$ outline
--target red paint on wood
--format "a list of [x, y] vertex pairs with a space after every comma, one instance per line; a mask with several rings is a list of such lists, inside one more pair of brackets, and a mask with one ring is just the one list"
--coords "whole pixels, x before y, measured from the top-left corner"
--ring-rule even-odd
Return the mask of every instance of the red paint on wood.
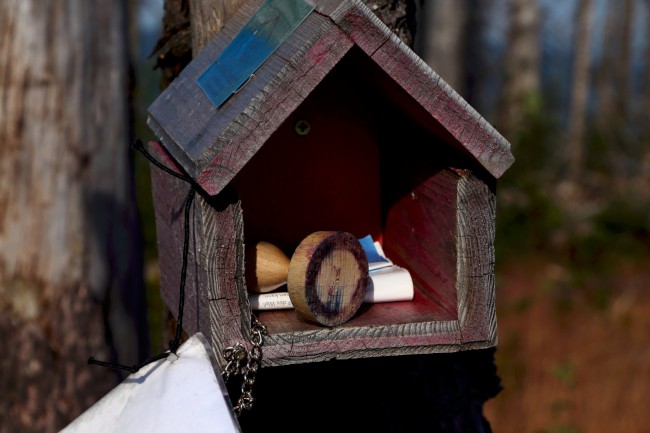
[[[265, 240], [277, 245], [290, 256], [297, 245], [310, 233], [323, 230], [348, 232], [359, 238], [369, 234], [377, 237], [381, 231], [379, 156], [374, 126], [364, 114], [364, 108], [360, 103], [358, 92], [345, 88], [345, 82], [330, 80], [313, 94], [276, 132], [269, 141], [240, 172], [233, 183], [241, 198], [244, 215], [246, 240]], [[309, 132], [302, 136], [295, 130], [298, 121], [308, 122]]]
[[421, 294], [437, 303], [446, 314], [446, 320], [457, 320], [456, 283], [456, 246], [455, 183], [453, 179], [447, 179], [448, 173], [439, 171], [409, 193], [399, 198], [388, 211], [384, 232], [385, 251], [395, 262], [409, 269], [415, 285]]
[[161, 162], [170, 169], [174, 171], [179, 174], [184, 174], [184, 172], [180, 165], [176, 162], [165, 148], [160, 142], [151, 140], [153, 141], [149, 141], [149, 145], [162, 161]]

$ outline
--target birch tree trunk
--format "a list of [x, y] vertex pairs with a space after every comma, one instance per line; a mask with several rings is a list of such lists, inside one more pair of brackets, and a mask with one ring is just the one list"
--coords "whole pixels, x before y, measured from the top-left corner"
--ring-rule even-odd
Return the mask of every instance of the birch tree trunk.
[[570, 113], [567, 149], [568, 161], [568, 178], [573, 185], [577, 185], [582, 174], [585, 162], [585, 135], [587, 102], [590, 79], [589, 67], [591, 38], [593, 19], [593, 0], [579, 0], [577, 14], [577, 24], [574, 51], [574, 59]]
[[73, 0], [62, 2], [31, 0], [1, 0], [0, 5], [0, 331], [6, 356], [0, 357], [0, 386], [3, 403], [0, 407], [0, 432], [57, 432], [114, 386], [119, 378], [110, 370], [86, 364], [90, 355], [109, 360], [117, 353], [121, 362], [132, 363], [147, 355], [147, 338], [136, 209], [129, 155], [129, 130], [126, 2], [109, 0]]
[[605, 130], [609, 127], [609, 124], [614, 117], [616, 112], [615, 89], [615, 74], [613, 65], [617, 62], [617, 54], [620, 49], [620, 28], [621, 15], [620, 0], [606, 0], [604, 5], [605, 11], [601, 44], [602, 48], [602, 52], [600, 56], [600, 62], [594, 78], [598, 102], [596, 114], [596, 120], [600, 129]]
[[621, 43], [618, 49], [618, 60], [616, 63], [616, 83], [618, 83], [618, 91], [616, 92], [619, 112], [619, 118], [623, 121], [628, 118], [629, 110], [629, 98], [631, 90], [631, 76], [633, 72], [632, 57], [633, 53], [632, 40], [632, 32], [635, 0], [624, 0], [622, 21], [621, 26]]

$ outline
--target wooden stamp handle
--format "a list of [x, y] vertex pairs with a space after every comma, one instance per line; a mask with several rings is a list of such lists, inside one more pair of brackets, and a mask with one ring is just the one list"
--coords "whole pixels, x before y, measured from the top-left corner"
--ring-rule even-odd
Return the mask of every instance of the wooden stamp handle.
[[250, 292], [259, 293], [265, 293], [270, 292], [286, 284], [289, 264], [290, 259], [276, 246], [268, 242], [261, 241], [246, 247], [245, 251], [246, 257], [246, 269], [245, 274], [247, 287]]

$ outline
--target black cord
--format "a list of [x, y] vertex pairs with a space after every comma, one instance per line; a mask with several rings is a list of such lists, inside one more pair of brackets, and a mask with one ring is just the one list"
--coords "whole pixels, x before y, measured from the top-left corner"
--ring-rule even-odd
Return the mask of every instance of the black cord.
[[157, 160], [145, 149], [143, 144], [140, 139], [136, 139], [131, 146], [134, 150], [141, 152], [148, 160], [158, 168], [171, 175], [177, 178], [185, 181], [189, 183], [194, 187], [194, 181], [188, 176], [177, 172], [173, 170], [162, 164]]
[[149, 364], [158, 360], [167, 358], [171, 352], [167, 351], [149, 358], [141, 363], [131, 366], [101, 361], [97, 360], [91, 356], [87, 363], [101, 366], [121, 370], [125, 370], [134, 373], [144, 366]]
[[188, 260], [189, 240], [190, 231], [189, 227], [190, 219], [190, 212], [192, 204], [196, 194], [196, 190], [191, 187], [185, 200], [184, 213], [184, 238], [182, 262], [179, 297], [179, 303], [176, 330], [176, 332], [174, 340], [170, 341], [170, 351], [175, 354], [180, 344], [182, 332], [182, 326], [185, 297], [185, 286], [187, 271]]
[[190, 183], [191, 187], [185, 200], [184, 207], [184, 238], [183, 245], [182, 266], [180, 280], [178, 312], [175, 336], [169, 343], [169, 350], [149, 358], [141, 363], [131, 366], [116, 363], [100, 361], [93, 357], [89, 357], [88, 364], [97, 365], [109, 368], [128, 371], [134, 373], [144, 366], [156, 361], [166, 358], [171, 353], [176, 353], [180, 345], [180, 341], [182, 337], [182, 330], [183, 314], [185, 298], [185, 287], [187, 274], [190, 228], [190, 212], [196, 193], [195, 182], [189, 177], [172, 170], [159, 162], [145, 149], [141, 140], [137, 139], [130, 147], [140, 152], [153, 164], [158, 168], [175, 177]]

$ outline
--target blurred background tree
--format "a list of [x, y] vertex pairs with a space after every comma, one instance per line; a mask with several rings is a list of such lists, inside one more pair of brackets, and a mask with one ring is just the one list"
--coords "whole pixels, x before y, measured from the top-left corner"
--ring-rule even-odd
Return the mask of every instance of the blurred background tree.
[[129, 143], [131, 138], [130, 76], [126, 1], [100, 0], [73, 0], [66, 2], [44, 2], [33, 0], [3, 0], [0, 4], [0, 333], [6, 353], [0, 360], [0, 386], [3, 403], [0, 407], [0, 432], [56, 432], [119, 382], [116, 372], [86, 365], [89, 356], [131, 364], [148, 355], [149, 346], [142, 266], [141, 245]]

